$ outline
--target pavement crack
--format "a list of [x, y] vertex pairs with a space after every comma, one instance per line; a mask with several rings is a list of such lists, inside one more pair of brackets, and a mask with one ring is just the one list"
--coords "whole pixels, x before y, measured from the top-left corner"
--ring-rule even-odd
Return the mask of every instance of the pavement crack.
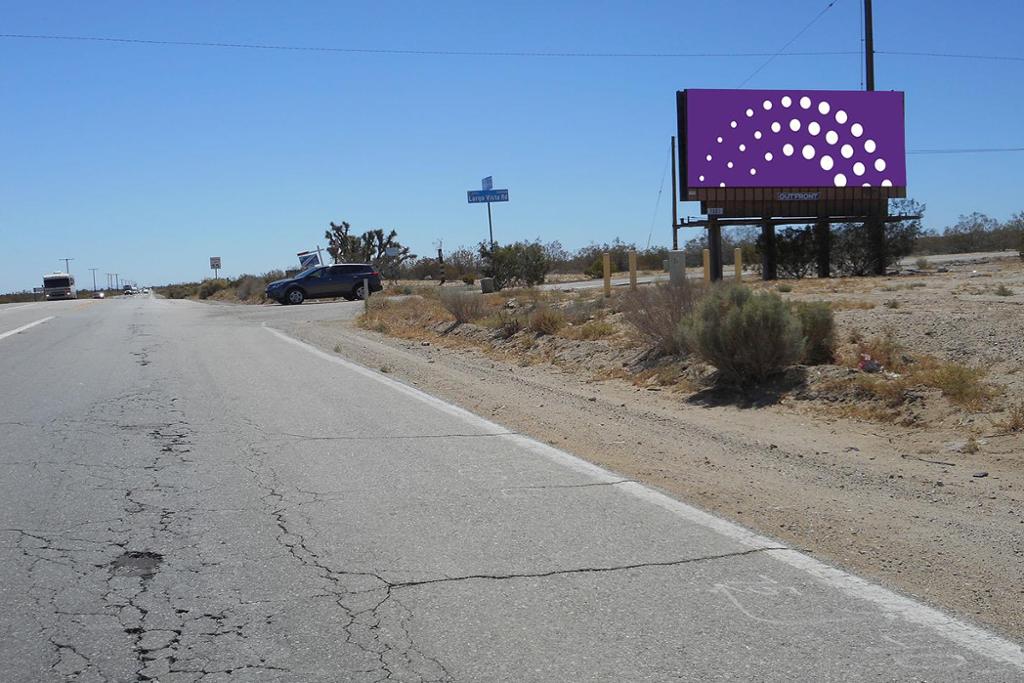
[[586, 483], [580, 484], [563, 484], [543, 485], [504, 487], [503, 491], [528, 490], [570, 489], [582, 488], [603, 487], [615, 486], [628, 483], [635, 483], [635, 480], [629, 479], [617, 479], [619, 480]]
[[493, 580], [497, 581], [527, 578], [544, 578], [565, 575], [614, 572], [648, 568], [677, 566], [735, 558], [775, 550], [790, 550], [785, 546], [769, 546], [728, 553], [675, 560], [649, 562], [599, 567], [587, 567], [553, 570], [542, 572], [530, 572], [503, 574], [478, 574], [401, 582], [389, 582], [389, 588], [393, 590], [445, 583], [473, 580]]

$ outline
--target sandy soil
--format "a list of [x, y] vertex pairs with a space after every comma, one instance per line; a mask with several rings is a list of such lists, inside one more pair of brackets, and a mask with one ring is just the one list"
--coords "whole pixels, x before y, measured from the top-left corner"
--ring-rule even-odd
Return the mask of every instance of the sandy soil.
[[[803, 549], [812, 554], [1024, 641], [1024, 438], [993, 426], [991, 417], [952, 412], [924, 428], [841, 419], [804, 398], [787, 397], [772, 405], [752, 409], [713, 403], [673, 387], [640, 386], [618, 379], [599, 381], [577, 363], [526, 365], [463, 345], [397, 339], [359, 329], [350, 321], [293, 323], [289, 331], [324, 348], [383, 371], [498, 422]], [[948, 358], [987, 364], [1000, 391], [1022, 395], [1024, 271], [1014, 260], [956, 259], [944, 264], [951, 272], [910, 277], [801, 282], [786, 297], [865, 300], [876, 308], [842, 310], [836, 317], [841, 330], [889, 330], [913, 347]], [[960, 447], [969, 429], [978, 434], [979, 451], [970, 454]], [[1007, 297], [992, 294], [1001, 283], [1015, 292]], [[883, 305], [896, 298], [898, 308]], [[926, 286], [908, 286], [920, 279]]]

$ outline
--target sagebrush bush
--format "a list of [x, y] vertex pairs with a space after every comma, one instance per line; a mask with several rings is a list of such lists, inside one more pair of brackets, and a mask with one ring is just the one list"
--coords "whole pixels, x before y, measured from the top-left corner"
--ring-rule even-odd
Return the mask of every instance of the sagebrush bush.
[[485, 313], [484, 301], [480, 293], [448, 289], [442, 289], [440, 296], [443, 307], [454, 316], [456, 322], [461, 324], [474, 321], [483, 317]]
[[781, 372], [798, 361], [803, 354], [804, 344], [800, 321], [781, 298], [773, 293], [754, 293], [742, 285], [726, 284], [711, 289], [698, 305], [693, 315], [682, 322], [683, 336], [690, 349], [719, 371], [721, 382], [748, 385], [761, 382]]
[[833, 361], [835, 353], [835, 329], [833, 312], [829, 303], [822, 301], [815, 302], [801, 302], [796, 305], [796, 312], [801, 324], [802, 333], [805, 343], [804, 347], [803, 362], [809, 365], [826, 364]]
[[627, 292], [621, 297], [619, 308], [627, 322], [634, 326], [642, 336], [652, 343], [665, 354], [678, 355], [686, 353], [685, 339], [678, 334], [680, 323], [693, 312], [694, 308], [702, 293], [700, 289], [684, 282], [679, 284], [658, 285], [643, 287]]
[[210, 279], [203, 281], [198, 290], [198, 296], [200, 299], [204, 299], [208, 298], [217, 292], [223, 290], [228, 286], [228, 282], [224, 279]]
[[539, 334], [553, 335], [557, 333], [566, 323], [564, 314], [559, 310], [545, 306], [541, 306], [531, 313], [528, 320], [528, 325], [530, 330]]
[[246, 301], [263, 297], [264, 291], [266, 284], [263, 278], [249, 275], [243, 275], [235, 284], [236, 297], [241, 301]]

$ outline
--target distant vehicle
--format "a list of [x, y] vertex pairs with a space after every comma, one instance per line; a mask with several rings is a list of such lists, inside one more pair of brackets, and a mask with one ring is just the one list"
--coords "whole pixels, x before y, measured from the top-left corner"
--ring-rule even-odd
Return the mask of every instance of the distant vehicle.
[[143, 289], [143, 293], [145, 294], [149, 294], [150, 292], [150, 288], [147, 287]]
[[379, 272], [371, 264], [354, 264], [346, 263], [312, 267], [294, 276], [269, 283], [266, 288], [266, 296], [283, 304], [300, 304], [306, 299], [341, 297], [350, 300], [363, 299], [369, 294], [364, 291], [364, 279], [368, 281], [370, 293], [383, 290]]
[[76, 299], [77, 295], [74, 278], [70, 274], [61, 272], [55, 272], [44, 276], [43, 281], [43, 289], [45, 300]]
[[105, 293], [101, 291], [98, 291], [93, 294], [93, 298], [96, 299], [104, 299], [105, 297]]
[[134, 292], [131, 286], [126, 285], [123, 290], [123, 294], [131, 296], [130, 295], [134, 294]]

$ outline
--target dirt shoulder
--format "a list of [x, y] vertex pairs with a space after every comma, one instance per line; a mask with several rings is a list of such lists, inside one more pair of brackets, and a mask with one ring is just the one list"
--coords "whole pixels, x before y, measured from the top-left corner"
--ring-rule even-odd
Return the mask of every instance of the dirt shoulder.
[[550, 364], [525, 365], [466, 345], [447, 348], [361, 330], [351, 320], [284, 323], [281, 328], [323, 348], [392, 375], [504, 425], [791, 544], [828, 561], [986, 625], [1019, 641], [1024, 640], [1024, 508], [1024, 478], [1019, 435], [984, 434], [978, 453], [955, 452], [936, 446], [951, 433], [942, 434], [808, 413], [805, 402], [788, 399], [764, 409], [694, 403], [670, 387], [638, 386], [620, 379], [599, 380], [573, 369]]

